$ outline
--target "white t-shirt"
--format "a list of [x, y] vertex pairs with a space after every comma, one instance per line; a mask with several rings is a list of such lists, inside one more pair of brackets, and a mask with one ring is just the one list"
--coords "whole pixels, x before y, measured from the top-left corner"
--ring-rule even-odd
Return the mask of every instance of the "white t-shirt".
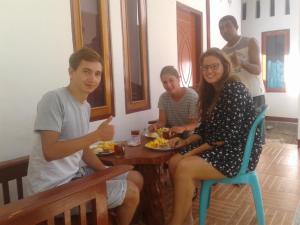
[[[60, 88], [45, 94], [37, 106], [37, 113], [34, 130], [37, 132], [45, 130], [59, 132], [59, 140], [66, 140], [80, 137], [88, 133], [89, 129], [90, 107], [89, 102], [80, 103], [72, 96], [66, 88]], [[48, 162], [46, 161], [42, 151], [41, 141], [40, 137], [38, 142], [34, 147], [30, 155], [26, 190], [28, 195], [43, 191], [61, 185], [70, 181], [79, 169], [80, 167], [82, 156], [82, 150], [64, 158]]]
[[[253, 98], [254, 97], [264, 95], [265, 90], [261, 74], [259, 75], [252, 74], [243, 68], [239, 68], [238, 70], [234, 71], [233, 70], [233, 74], [238, 76], [241, 80], [241, 81], [249, 90]], [[224, 46], [223, 51], [230, 57], [235, 52], [240, 59], [241, 60], [248, 62], [249, 60], [248, 54], [249, 48], [248, 49], [250, 38], [246, 37], [240, 37], [240, 38], [237, 43], [230, 47]]]

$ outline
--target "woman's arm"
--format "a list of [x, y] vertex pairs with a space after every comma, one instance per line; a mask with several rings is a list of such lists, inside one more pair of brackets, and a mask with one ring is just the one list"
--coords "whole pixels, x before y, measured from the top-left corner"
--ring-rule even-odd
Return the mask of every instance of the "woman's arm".
[[224, 145], [224, 141], [219, 141], [212, 143], [212, 145], [211, 145], [207, 143], [205, 143], [194, 149], [185, 154], [184, 156], [190, 156], [198, 154], [207, 150], [210, 150], [214, 148], [215, 147], [221, 146]]
[[187, 131], [192, 131], [197, 127], [197, 123], [198, 123], [197, 119], [190, 119], [190, 122], [187, 124], [180, 126], [175, 126], [170, 129], [170, 132], [173, 133], [180, 134]]
[[184, 139], [177, 137], [173, 138], [169, 140], [169, 143], [172, 148], [180, 148], [184, 146], [188, 145], [194, 142], [200, 141], [201, 139], [200, 135], [194, 134], [190, 136], [186, 139]]
[[200, 147], [194, 148], [194, 149], [190, 151], [185, 154], [184, 153], [184, 157], [195, 155], [196, 155], [207, 150], [210, 150], [214, 148], [215, 147], [208, 144], [209, 143], [205, 143], [199, 146]]
[[236, 81], [230, 81], [225, 83], [224, 89], [218, 105], [214, 114], [214, 121], [212, 121], [212, 124], [218, 124], [218, 126], [214, 128], [214, 133], [211, 135], [207, 135], [205, 141], [211, 145], [219, 141], [223, 141], [226, 148], [230, 146], [237, 146], [241, 141], [245, 124], [245, 115], [250, 111], [247, 107], [249, 101], [253, 101], [245, 85], [240, 82]]
[[165, 126], [166, 124], [166, 116], [165, 111], [161, 110], [159, 110], [159, 118], [157, 122], [153, 124], [151, 124], [148, 128], [149, 131], [152, 132], [156, 131], [157, 129]]

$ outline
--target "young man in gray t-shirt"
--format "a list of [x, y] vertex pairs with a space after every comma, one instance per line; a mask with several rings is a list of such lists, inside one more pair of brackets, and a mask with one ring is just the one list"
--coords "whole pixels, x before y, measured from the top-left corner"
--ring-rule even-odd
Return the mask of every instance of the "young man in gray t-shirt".
[[[71, 181], [72, 179], [87, 175], [93, 171], [100, 171], [106, 168], [94, 153], [88, 146], [97, 141], [101, 141], [112, 140], [114, 133], [114, 127], [110, 123], [112, 118], [106, 119], [94, 132], [89, 132], [90, 106], [87, 100], [88, 95], [94, 91], [98, 86], [101, 80], [102, 70], [103, 69], [101, 57], [93, 49], [83, 48], [72, 54], [69, 61], [70, 65], [69, 70], [70, 81], [68, 86], [46, 93], [38, 104], [35, 125], [35, 130], [40, 136], [39, 142], [32, 151], [29, 162], [27, 191], [29, 195], [55, 187]], [[143, 184], [143, 177], [136, 171], [130, 171], [107, 182], [107, 190], [108, 208], [117, 208], [119, 224], [129, 225], [139, 202], [139, 193]], [[88, 166], [86, 167], [81, 167], [82, 161]]]

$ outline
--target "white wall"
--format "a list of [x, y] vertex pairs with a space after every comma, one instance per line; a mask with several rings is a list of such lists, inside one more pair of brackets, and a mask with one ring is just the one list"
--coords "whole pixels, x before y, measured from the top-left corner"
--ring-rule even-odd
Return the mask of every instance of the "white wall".
[[0, 142], [1, 146], [0, 155], [0, 161], [19, 156], [28, 154], [36, 137], [33, 133], [33, 124], [37, 102], [43, 93], [51, 89], [66, 85], [68, 81], [67, 68], [68, 57], [72, 51], [72, 44], [70, 12], [69, 1], [53, 0], [28, 0], [24, 1], [14, 0], [0, 0], [0, 31], [1, 29], [0, 42], [1, 55], [0, 64], [0, 99], [1, 103], [0, 108], [1, 115], [0, 120]]
[[[36, 109], [36, 104], [46, 91], [59, 87], [67, 85], [68, 81], [67, 68], [68, 57], [73, 51], [72, 42], [71, 19], [69, 1], [53, 0], [28, 0], [24, 1], [12, 0], [1, 0], [0, 5], [0, 27], [1, 31], [0, 42], [1, 55], [0, 66], [0, 99], [1, 103], [0, 110], [0, 140], [1, 146], [0, 161], [29, 154], [37, 136], [32, 132]], [[164, 65], [170, 64], [177, 65], [176, 0], [149, 0], [147, 5], [148, 25], [149, 69], [150, 74], [151, 110], [125, 115], [125, 100], [124, 96], [122, 39], [120, 9], [120, 0], [110, 0], [110, 13], [115, 99], [116, 116], [113, 121], [116, 127], [116, 139], [128, 139], [129, 129], [144, 129], [148, 120], [156, 119], [158, 111], [156, 107], [159, 96], [163, 90], [159, 78], [159, 72]], [[254, 9], [251, 5], [253, 1], [248, 1], [248, 20], [241, 23], [243, 35], [255, 36], [260, 43], [260, 31], [291, 28], [291, 51], [299, 52], [300, 45], [299, 40], [299, 4], [297, 0], [292, 0], [291, 5], [291, 16], [284, 16], [282, 11], [276, 13], [276, 24], [267, 15], [267, 1], [262, 1], [261, 19], [254, 21]], [[211, 46], [222, 47], [225, 43], [219, 33], [218, 22], [221, 17], [228, 14], [234, 15], [240, 21], [241, 1], [233, 1], [229, 5], [227, 0], [211, 0], [210, 29]], [[289, 92], [285, 94], [267, 94], [267, 102], [271, 107], [268, 115], [296, 118], [300, 118], [298, 110], [298, 95]], [[193, 0], [181, 0], [180, 2], [194, 8], [203, 13], [203, 28], [206, 29], [205, 1]], [[206, 47], [206, 30], [204, 30], [203, 39], [204, 50]], [[92, 122], [91, 130], [98, 126], [99, 122]], [[276, 5], [282, 2], [284, 1], [276, 1]], [[296, 86], [300, 82], [293, 82]]]
[[290, 61], [286, 62], [286, 69], [285, 77], [286, 75], [287, 93], [266, 93], [266, 101], [270, 108], [267, 115], [271, 116], [293, 118], [299, 118], [298, 106], [299, 84], [300, 80], [297, 71], [299, 70], [297, 66], [299, 62], [299, 14], [299, 10], [300, 4], [298, 0], [290, 0], [290, 15], [285, 15], [284, 11], [285, 7], [284, 5], [285, 1], [277, 0], [275, 2], [276, 9], [274, 18], [269, 16], [270, 8], [270, 1], [261, 1], [261, 17], [258, 19], [255, 18], [255, 1], [247, 0], [247, 19], [242, 22], [242, 35], [254, 37], [258, 40], [260, 47], [261, 45], [261, 33], [267, 31], [286, 29], [290, 29]]
[[[29, 154], [37, 137], [33, 132], [33, 125], [36, 112], [36, 104], [45, 92], [68, 84], [67, 68], [69, 55], [73, 52], [70, 8], [68, 0], [28, 0], [24, 1], [14, 0], [0, 0], [0, 27], [1, 31], [0, 40], [1, 57], [0, 64], [0, 99], [1, 103], [0, 110], [0, 142], [1, 146], [0, 155], [0, 161], [2, 161], [20, 156]], [[147, 10], [148, 16], [148, 36], [150, 83], [151, 101], [152, 109], [126, 115], [125, 110], [122, 40], [120, 9], [120, 0], [110, 0], [110, 10], [112, 54], [113, 63], [116, 117], [112, 120], [116, 130], [116, 139], [128, 139], [130, 129], [143, 129], [146, 125], [148, 120], [156, 119], [158, 114], [156, 105], [160, 94], [164, 91], [159, 78], [159, 73], [162, 67], [167, 64], [177, 65], [176, 0], [148, 0]], [[203, 12], [204, 25], [206, 24], [205, 1], [193, 0], [182, 0], [181, 2]], [[91, 130], [98, 126], [99, 122], [92, 122]], [[206, 38], [202, 44], [206, 47]], [[207, 33], [204, 29], [204, 38]]]
[[[299, 123], [300, 119], [300, 106], [299, 108], [300, 104], [300, 92], [299, 90], [298, 99], [298, 143], [299, 143], [300, 137], [300, 121]], [[299, 38], [300, 36], [300, 23], [298, 23], [298, 32]], [[300, 53], [300, 38], [298, 40], [298, 50]], [[297, 12], [300, 18], [300, 7], [299, 5]], [[299, 148], [299, 144], [298, 145]]]
[[[161, 68], [166, 65], [173, 65], [177, 66], [177, 40], [176, 17], [176, 1], [174, 0], [163, 1], [159, 0], [151, 0], [147, 1], [148, 35], [148, 49], [149, 63], [150, 85], [151, 103], [152, 109], [125, 115], [124, 81], [122, 50], [123, 50], [122, 41], [122, 33], [120, 9], [120, 0], [110, 0], [110, 11], [111, 33], [114, 79], [115, 101], [116, 116], [113, 121], [116, 126], [116, 139], [127, 139], [131, 129], [142, 129], [146, 127], [148, 119], [149, 120], [157, 119], [158, 115], [157, 104], [159, 96], [164, 90], [161, 84], [159, 76]], [[204, 19], [205, 17], [205, 4], [197, 0], [182, 0], [181, 2], [204, 13]], [[98, 126], [99, 122], [95, 122], [91, 124], [93, 129]], [[203, 42], [206, 43], [206, 38]]]

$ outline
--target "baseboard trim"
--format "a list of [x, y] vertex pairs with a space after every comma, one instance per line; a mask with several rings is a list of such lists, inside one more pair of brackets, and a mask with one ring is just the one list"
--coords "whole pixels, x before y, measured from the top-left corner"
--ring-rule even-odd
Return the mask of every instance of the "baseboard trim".
[[270, 116], [266, 116], [266, 120], [271, 121], [285, 122], [298, 123], [298, 119], [297, 118], [293, 118], [279, 117]]

